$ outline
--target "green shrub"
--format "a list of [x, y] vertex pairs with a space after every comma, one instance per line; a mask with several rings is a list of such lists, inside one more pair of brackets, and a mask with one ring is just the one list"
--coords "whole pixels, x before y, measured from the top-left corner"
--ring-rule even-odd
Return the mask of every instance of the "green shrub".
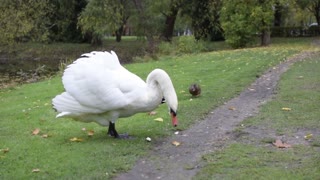
[[158, 52], [161, 54], [170, 55], [178, 54], [182, 54], [186, 53], [188, 54], [193, 53], [197, 53], [204, 52], [208, 51], [208, 47], [207, 47], [210, 42], [206, 43], [206, 42], [202, 40], [196, 41], [194, 37], [195, 36], [179, 36], [181, 37], [174, 38], [172, 42], [171, 43], [165, 42], [161, 42], [158, 47], [159, 48]]

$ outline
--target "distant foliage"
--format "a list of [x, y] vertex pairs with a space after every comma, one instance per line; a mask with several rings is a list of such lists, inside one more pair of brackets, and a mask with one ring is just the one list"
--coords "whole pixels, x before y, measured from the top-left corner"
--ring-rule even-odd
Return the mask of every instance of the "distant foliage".
[[12, 44], [16, 42], [30, 41], [48, 41], [48, 29], [46, 25], [48, 24], [49, 20], [48, 16], [52, 10], [48, 0], [6, 0], [1, 2], [0, 7], [0, 35], [0, 45], [5, 45]]
[[86, 41], [85, 36], [82, 35], [81, 30], [78, 26], [78, 17], [82, 11], [86, 6], [87, 2], [87, 0], [49, 0], [51, 4], [53, 10], [50, 14], [50, 25], [48, 26], [50, 35], [50, 37], [49, 35], [50, 41], [59, 42], [82, 42]]
[[79, 17], [79, 22], [78, 24], [84, 34], [92, 34], [92, 44], [96, 45], [100, 45], [102, 42], [102, 37], [107, 34], [115, 31], [120, 25], [122, 21], [122, 17], [123, 7], [120, 1], [104, 0], [90, 0], [86, 7], [81, 13]]
[[270, 32], [270, 27], [272, 23], [273, 17], [273, 11], [272, 6], [274, 2], [271, 0], [262, 0], [258, 1], [254, 0], [240, 0], [236, 1], [232, 0], [225, 0], [223, 6], [221, 13], [222, 26], [224, 30], [225, 34], [226, 42], [234, 48], [240, 48], [244, 47], [254, 39], [259, 33], [267, 31]]
[[208, 50], [206, 43], [202, 40], [196, 41], [194, 37], [195, 36], [181, 36], [174, 39], [173, 39], [172, 43], [164, 42], [160, 43], [159, 46], [159, 50], [160, 54], [169, 54], [176, 55], [174, 54], [197, 53], [204, 52]]

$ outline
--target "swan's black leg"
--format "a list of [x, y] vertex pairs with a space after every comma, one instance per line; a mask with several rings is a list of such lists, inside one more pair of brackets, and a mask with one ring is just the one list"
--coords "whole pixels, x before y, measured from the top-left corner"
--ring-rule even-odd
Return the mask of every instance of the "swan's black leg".
[[115, 128], [115, 123], [109, 122], [109, 124], [108, 133], [106, 133], [113, 137], [117, 138], [121, 138], [120, 137]]
[[107, 134], [115, 138], [122, 139], [129, 139], [134, 138], [132, 137], [127, 134], [121, 134], [119, 135], [116, 130], [115, 127], [115, 123], [109, 122], [108, 134], [107, 132]]

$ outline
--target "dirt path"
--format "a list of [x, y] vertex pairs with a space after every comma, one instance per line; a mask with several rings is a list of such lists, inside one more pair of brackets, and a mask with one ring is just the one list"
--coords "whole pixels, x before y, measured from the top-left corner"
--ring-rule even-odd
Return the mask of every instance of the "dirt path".
[[[275, 67], [270, 69], [263, 75], [259, 78], [237, 97], [229, 101], [224, 105], [216, 109], [205, 119], [196, 123], [191, 128], [169, 138], [160, 143], [154, 147], [152, 152], [147, 156], [137, 162], [131, 171], [114, 178], [118, 180], [134, 180], [147, 179], [184, 180], [191, 179], [198, 171], [202, 167], [201, 160], [202, 155], [222, 148], [230, 137], [233, 129], [243, 120], [256, 114], [259, 110], [259, 106], [270, 100], [274, 94], [280, 75], [289, 69], [290, 65], [311, 55], [309, 52], [303, 52], [291, 58]], [[180, 146], [176, 147], [171, 144], [172, 141], [182, 142]], [[229, 107], [233, 107], [232, 111]]]

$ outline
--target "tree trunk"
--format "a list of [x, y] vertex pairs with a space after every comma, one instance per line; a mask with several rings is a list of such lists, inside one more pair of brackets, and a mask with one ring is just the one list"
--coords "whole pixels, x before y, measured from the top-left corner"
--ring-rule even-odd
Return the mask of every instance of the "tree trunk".
[[275, 27], [279, 27], [281, 26], [282, 18], [282, 8], [283, 10], [282, 4], [281, 6], [279, 2], [276, 2], [274, 16], [274, 25]]
[[171, 6], [171, 11], [169, 15], [166, 15], [166, 18], [164, 30], [161, 36], [161, 38], [165, 41], [171, 42], [170, 41], [172, 40], [174, 27], [176, 19], [177, 14], [178, 12], [178, 8], [172, 7]]
[[261, 36], [261, 46], [267, 46], [271, 44], [271, 39], [270, 35], [271, 37], [271, 32], [268, 30], [263, 30]]
[[144, 8], [141, 0], [133, 0], [133, 2], [138, 12], [139, 16], [139, 26], [141, 26], [143, 28], [144, 34], [147, 39], [148, 45], [147, 51], [151, 54], [154, 54], [155, 50], [155, 42], [153, 37], [152, 28], [150, 24], [148, 22], [148, 18], [145, 13], [145, 9]]
[[91, 44], [93, 46], [100, 46], [104, 43], [102, 43], [102, 39], [100, 35], [96, 35], [94, 34], [92, 35]]
[[315, 17], [319, 27], [320, 23], [320, 0], [316, 1], [318, 2], [314, 2], [314, 7], [313, 5], [314, 13]]
[[122, 37], [123, 31], [123, 26], [121, 26], [118, 30], [117, 29], [115, 33], [116, 37], [116, 42], [120, 42]]

